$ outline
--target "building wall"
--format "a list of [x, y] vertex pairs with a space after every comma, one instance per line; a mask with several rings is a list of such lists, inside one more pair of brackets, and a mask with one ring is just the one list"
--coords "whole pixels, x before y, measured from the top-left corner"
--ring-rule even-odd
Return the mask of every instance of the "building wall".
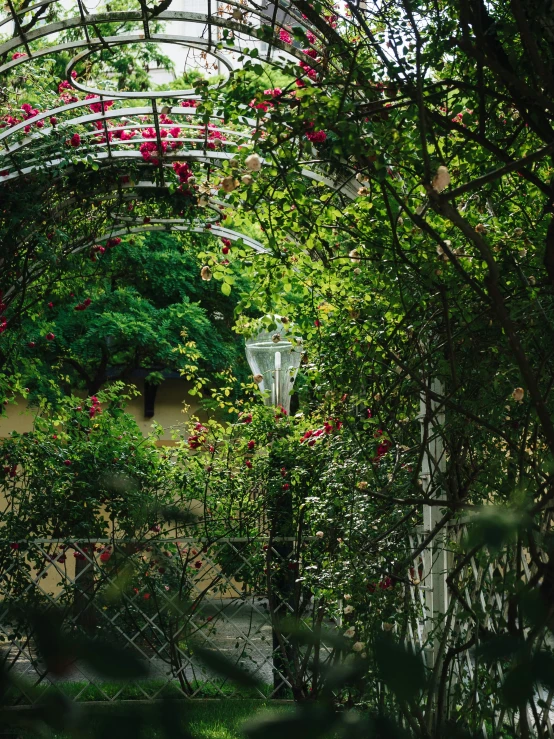
[[[187, 391], [191, 388], [191, 383], [181, 379], [166, 379], [158, 388], [155, 405], [155, 413], [153, 418], [144, 418], [143, 380], [137, 380], [132, 383], [139, 390], [140, 394], [128, 401], [126, 410], [133, 415], [144, 435], [149, 434], [155, 421], [165, 429], [160, 438], [161, 444], [172, 444], [172, 432], [179, 429], [183, 430], [186, 422], [199, 411], [196, 397], [190, 396]], [[8, 405], [5, 410], [7, 415], [0, 418], [0, 438], [6, 438], [13, 430], [20, 433], [31, 431], [33, 426], [33, 420], [36, 410], [28, 409], [23, 398], [19, 398], [17, 403]]]

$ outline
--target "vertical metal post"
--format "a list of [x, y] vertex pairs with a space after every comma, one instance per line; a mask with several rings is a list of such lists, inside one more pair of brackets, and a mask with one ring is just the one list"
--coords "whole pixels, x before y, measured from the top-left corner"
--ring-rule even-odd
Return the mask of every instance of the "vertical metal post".
[[274, 357], [275, 363], [275, 369], [274, 373], [275, 377], [275, 399], [274, 406], [281, 406], [281, 352], [276, 352]]
[[[437, 400], [430, 399], [427, 393], [422, 393], [420, 401], [421, 438], [425, 446], [420, 477], [424, 495], [440, 500], [446, 497], [440, 480], [446, 469], [446, 462], [442, 435], [445, 422], [444, 409]], [[448, 597], [447, 580], [449, 560], [446, 544], [446, 531], [444, 528], [429, 544], [422, 554], [423, 562], [426, 610], [424, 628], [426, 641], [435, 628], [439, 618], [448, 611]], [[441, 506], [424, 504], [423, 509], [423, 537], [427, 538], [442, 517]], [[438, 634], [427, 647], [428, 667], [434, 667], [438, 655], [439, 641]], [[444, 386], [438, 379], [432, 379], [430, 385], [431, 394], [442, 397], [444, 393]]]

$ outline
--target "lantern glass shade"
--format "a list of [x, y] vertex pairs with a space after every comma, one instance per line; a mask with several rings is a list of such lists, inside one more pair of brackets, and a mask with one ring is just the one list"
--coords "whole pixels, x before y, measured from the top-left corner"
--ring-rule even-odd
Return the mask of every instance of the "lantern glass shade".
[[262, 379], [258, 384], [259, 389], [264, 395], [264, 404], [283, 407], [289, 413], [291, 394], [302, 356], [302, 340], [294, 335], [281, 323], [277, 321], [277, 328], [272, 331], [263, 331], [246, 341], [246, 356], [251, 370], [254, 377], [261, 375]]

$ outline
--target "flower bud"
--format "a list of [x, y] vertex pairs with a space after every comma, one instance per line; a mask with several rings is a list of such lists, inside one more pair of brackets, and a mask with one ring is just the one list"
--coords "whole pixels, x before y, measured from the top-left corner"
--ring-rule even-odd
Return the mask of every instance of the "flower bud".
[[230, 193], [234, 191], [238, 186], [238, 182], [235, 178], [231, 176], [227, 176], [222, 180], [221, 184], [222, 188], [226, 193]]
[[450, 183], [450, 176], [448, 170], [446, 166], [439, 166], [435, 175], [432, 182], [432, 186], [435, 191], [440, 192], [446, 188]]
[[518, 387], [513, 390], [512, 395], [513, 399], [517, 402], [522, 402], [524, 397], [524, 389], [520, 387]]
[[251, 171], [256, 172], [261, 170], [262, 164], [261, 158], [256, 154], [251, 154], [246, 158], [245, 163], [246, 168]]

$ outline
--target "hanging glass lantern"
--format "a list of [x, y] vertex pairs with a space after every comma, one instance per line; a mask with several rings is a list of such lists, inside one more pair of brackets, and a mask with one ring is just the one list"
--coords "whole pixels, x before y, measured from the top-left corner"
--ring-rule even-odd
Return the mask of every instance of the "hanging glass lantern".
[[264, 330], [246, 341], [246, 356], [254, 378], [264, 396], [265, 405], [281, 406], [289, 413], [291, 394], [302, 356], [302, 339], [296, 336], [275, 316], [273, 322], [276, 328], [270, 331]]

